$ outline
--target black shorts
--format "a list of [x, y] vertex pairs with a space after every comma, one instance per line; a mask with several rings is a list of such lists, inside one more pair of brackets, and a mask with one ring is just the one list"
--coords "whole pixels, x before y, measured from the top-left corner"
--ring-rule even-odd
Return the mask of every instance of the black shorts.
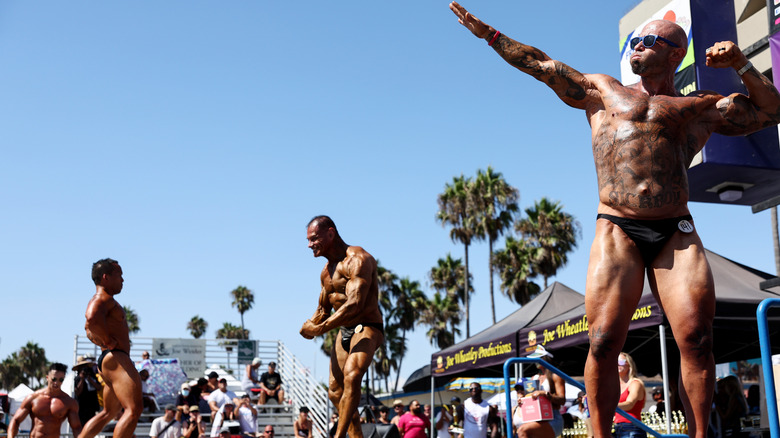
[[597, 219], [602, 218], [608, 220], [618, 226], [635, 244], [639, 250], [646, 267], [656, 258], [670, 238], [679, 231], [688, 233], [693, 232], [692, 216], [688, 215], [672, 218], [656, 220], [641, 220], [624, 218], [605, 214], [598, 214]]

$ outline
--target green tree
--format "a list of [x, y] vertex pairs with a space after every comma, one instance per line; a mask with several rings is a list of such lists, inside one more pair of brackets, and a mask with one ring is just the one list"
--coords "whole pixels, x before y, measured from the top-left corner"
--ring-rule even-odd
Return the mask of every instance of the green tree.
[[195, 339], [199, 339], [205, 334], [207, 330], [208, 324], [203, 318], [198, 315], [194, 315], [191, 319], [187, 324], [187, 328], [191, 334]]
[[527, 217], [517, 222], [515, 226], [516, 230], [522, 234], [525, 239], [540, 250], [536, 255], [534, 262], [536, 272], [544, 278], [544, 289], [548, 287], [548, 279], [556, 274], [557, 270], [566, 264], [568, 260], [568, 255], [577, 245], [577, 238], [581, 233], [581, 226], [572, 215], [563, 211], [559, 202], [552, 202], [545, 197], [534, 203], [534, 206], [525, 210]]
[[140, 332], [140, 319], [137, 314], [133, 309], [128, 306], [123, 306], [124, 311], [129, 333], [134, 334]]
[[415, 324], [419, 321], [421, 313], [428, 305], [428, 299], [420, 288], [419, 282], [410, 280], [407, 276], [399, 280], [395, 300], [396, 306], [394, 310], [394, 320], [401, 332], [400, 340], [401, 339], [403, 353], [398, 356], [398, 364], [394, 389], [396, 392], [400, 375], [400, 371], [406, 350], [407, 332], [414, 330]]
[[244, 286], [238, 286], [237, 288], [231, 291], [231, 296], [233, 300], [231, 304], [239, 311], [241, 318], [241, 328], [244, 329], [244, 313], [252, 308], [254, 300], [253, 292]]
[[506, 239], [504, 248], [493, 253], [493, 264], [501, 280], [501, 290], [507, 297], [521, 305], [526, 304], [534, 296], [540, 292], [540, 287], [529, 279], [535, 275], [533, 270], [534, 262], [537, 256], [538, 248], [531, 246], [523, 239], [518, 240], [509, 235]]
[[420, 321], [424, 324], [430, 326], [426, 334], [430, 343], [436, 346], [440, 349], [446, 348], [454, 344], [455, 334], [459, 334], [459, 330], [453, 327], [453, 330], [449, 330], [448, 324], [459, 317], [460, 310], [457, 302], [445, 294], [436, 291], [433, 298], [426, 307], [421, 310]]
[[[446, 184], [444, 192], [439, 195], [437, 200], [439, 209], [436, 216], [437, 220], [444, 226], [450, 226], [450, 237], [453, 242], [461, 242], [464, 246], [464, 264], [466, 272], [469, 272], [468, 248], [475, 237], [477, 228], [477, 219], [475, 213], [476, 200], [475, 199], [472, 180], [461, 175], [453, 178], [452, 184]], [[466, 337], [470, 337], [469, 294], [465, 294], [464, 302], [466, 325]], [[469, 282], [469, 275], [466, 275], [465, 291], [470, 291]]]
[[477, 201], [476, 211], [477, 219], [477, 229], [475, 237], [480, 240], [487, 240], [489, 244], [489, 287], [491, 307], [492, 323], [496, 324], [496, 319], [494, 295], [492, 254], [494, 242], [507, 230], [511, 229], [515, 214], [520, 210], [517, 203], [519, 196], [519, 191], [507, 183], [500, 172], [496, 172], [489, 165], [485, 171], [478, 170], [474, 188]]
[[249, 330], [236, 326], [226, 321], [221, 328], [217, 330], [216, 335], [216, 339], [249, 339]]
[[448, 298], [448, 310], [450, 329], [454, 344], [455, 336], [461, 333], [457, 327], [461, 323], [462, 311], [460, 303], [465, 302], [465, 289], [466, 285], [465, 272], [465, 268], [462, 264], [460, 259], [455, 259], [448, 253], [446, 257], [438, 259], [437, 265], [433, 267], [429, 273], [430, 285], [436, 291], [444, 294], [440, 299]]
[[30, 385], [29, 379], [25, 374], [22, 367], [22, 362], [17, 352], [14, 352], [1, 362], [0, 363], [0, 387], [10, 391], [20, 384]]
[[23, 373], [27, 376], [30, 382], [36, 381], [38, 387], [42, 386], [41, 383], [48, 372], [49, 363], [46, 357], [45, 350], [36, 343], [28, 341], [26, 345], [19, 349], [18, 356]]

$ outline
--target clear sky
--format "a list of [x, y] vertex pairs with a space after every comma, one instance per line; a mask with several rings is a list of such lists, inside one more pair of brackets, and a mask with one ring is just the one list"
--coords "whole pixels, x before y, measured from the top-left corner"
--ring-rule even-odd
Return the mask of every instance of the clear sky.
[[[299, 325], [315, 311], [323, 259], [314, 259], [306, 246], [305, 225], [316, 213], [332, 215], [347, 243], [363, 246], [388, 269], [422, 283], [430, 295], [426, 273], [446, 253], [462, 258], [463, 250], [435, 220], [436, 198], [450, 179], [491, 165], [520, 191], [522, 209], [544, 196], [557, 200], [582, 223], [582, 239], [567, 265], [555, 279], [583, 293], [589, 246], [593, 236], [597, 202], [589, 128], [583, 113], [565, 106], [542, 84], [506, 65], [487, 45], [459, 25], [444, 1], [419, 0], [314, 2], [310, 1], [151, 1], [115, 2], [5, 0], [0, 3], [0, 293], [0, 360], [31, 340], [44, 347], [50, 360], [72, 363], [73, 335], [83, 335], [84, 309], [95, 288], [90, 279], [91, 263], [106, 256], [121, 261], [126, 283], [118, 301], [138, 311], [143, 337], [189, 337], [185, 323], [197, 313], [209, 322], [208, 338], [225, 322], [240, 323], [228, 293], [240, 284], [255, 292], [255, 307], [244, 316], [254, 339], [280, 339], [324, 379], [328, 362], [315, 343], [298, 336]], [[496, 0], [488, 2], [463, 1], [474, 14], [514, 38], [536, 46], [583, 72], [619, 75], [618, 22], [638, 1], [553, 2]], [[763, 271], [774, 272], [769, 212], [752, 214], [748, 207], [692, 204], [691, 209], [704, 244], [715, 252]], [[490, 325], [487, 243], [477, 243], [469, 253], [476, 292], [472, 308], [472, 334]], [[434, 350], [421, 328], [413, 332], [401, 377], [426, 364]], [[499, 319], [519, 308], [500, 293], [496, 279], [496, 300]]]

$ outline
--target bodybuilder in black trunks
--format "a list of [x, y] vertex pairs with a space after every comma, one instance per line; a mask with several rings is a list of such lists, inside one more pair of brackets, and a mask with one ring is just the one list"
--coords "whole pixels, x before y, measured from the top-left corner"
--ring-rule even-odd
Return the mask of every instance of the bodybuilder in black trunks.
[[347, 245], [340, 237], [333, 221], [328, 216], [317, 216], [308, 223], [307, 230], [308, 246], [316, 257], [325, 257], [328, 261], [321, 273], [321, 291], [318, 306], [312, 318], [304, 323], [300, 331], [301, 335], [308, 339], [324, 334], [335, 328], [340, 328], [340, 332], [331, 354], [329, 398], [337, 407], [342, 421], [339, 422], [335, 437], [344, 438], [348, 431], [351, 438], [363, 438], [357, 408], [360, 397], [361, 381], [372, 361], [376, 349], [384, 340], [381, 313], [378, 306], [378, 291], [377, 264], [374, 258], [361, 247]]
[[508, 63], [549, 86], [565, 104], [585, 111], [592, 130], [592, 146], [598, 182], [599, 202], [595, 237], [591, 249], [586, 289], [586, 310], [589, 326], [590, 346], [584, 375], [596, 437], [609, 437], [611, 422], [619, 396], [616, 360], [626, 339], [628, 326], [642, 292], [645, 270], [653, 291], [668, 318], [681, 353], [682, 398], [690, 425], [689, 436], [706, 437], [714, 380], [712, 325], [715, 306], [713, 277], [687, 206], [688, 196], [687, 168], [713, 132], [726, 135], [744, 135], [780, 122], [780, 96], [769, 80], [757, 71], [732, 41], [716, 42], [707, 52], [706, 65], [716, 68], [732, 68], [747, 88], [749, 96], [735, 93], [726, 97], [710, 91], [697, 91], [681, 97], [673, 86], [674, 72], [686, 54], [688, 39], [683, 29], [669, 21], [651, 21], [632, 42], [631, 67], [641, 82], [627, 86], [604, 74], [585, 74], [549, 57], [540, 50], [511, 39], [468, 13], [456, 1], [449, 5], [462, 24], [485, 41]]
[[129, 438], [133, 436], [142, 410], [142, 397], [140, 376], [129, 356], [130, 346], [129, 333], [124, 310], [113, 297], [121, 292], [123, 285], [122, 270], [117, 261], [110, 259], [101, 259], [93, 265], [92, 277], [96, 287], [96, 293], [87, 306], [85, 330], [88, 338], [103, 350], [98, 362], [98, 367], [104, 381], [103, 395], [104, 409], [85, 424], [78, 438], [93, 438], [124, 408], [113, 433], [114, 438]]

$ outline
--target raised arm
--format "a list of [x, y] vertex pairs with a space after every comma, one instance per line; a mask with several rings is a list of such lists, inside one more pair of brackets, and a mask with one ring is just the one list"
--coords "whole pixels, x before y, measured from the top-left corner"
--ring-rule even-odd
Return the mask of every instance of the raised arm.
[[767, 127], [777, 125], [780, 121], [780, 94], [770, 80], [758, 71], [741, 51], [737, 45], [730, 41], [716, 43], [706, 51], [706, 65], [715, 68], [732, 68], [736, 70], [747, 90], [748, 94], [734, 93], [718, 101], [716, 106], [724, 120], [715, 131], [725, 135], [745, 135]]
[[598, 98], [598, 92], [595, 86], [581, 73], [562, 62], [550, 59], [545, 53], [536, 48], [511, 39], [472, 15], [454, 0], [450, 5], [450, 9], [454, 12], [460, 22], [476, 36], [487, 41], [490, 46], [509, 64], [541, 81], [553, 90], [564, 103], [577, 109], [585, 109], [590, 99]]

